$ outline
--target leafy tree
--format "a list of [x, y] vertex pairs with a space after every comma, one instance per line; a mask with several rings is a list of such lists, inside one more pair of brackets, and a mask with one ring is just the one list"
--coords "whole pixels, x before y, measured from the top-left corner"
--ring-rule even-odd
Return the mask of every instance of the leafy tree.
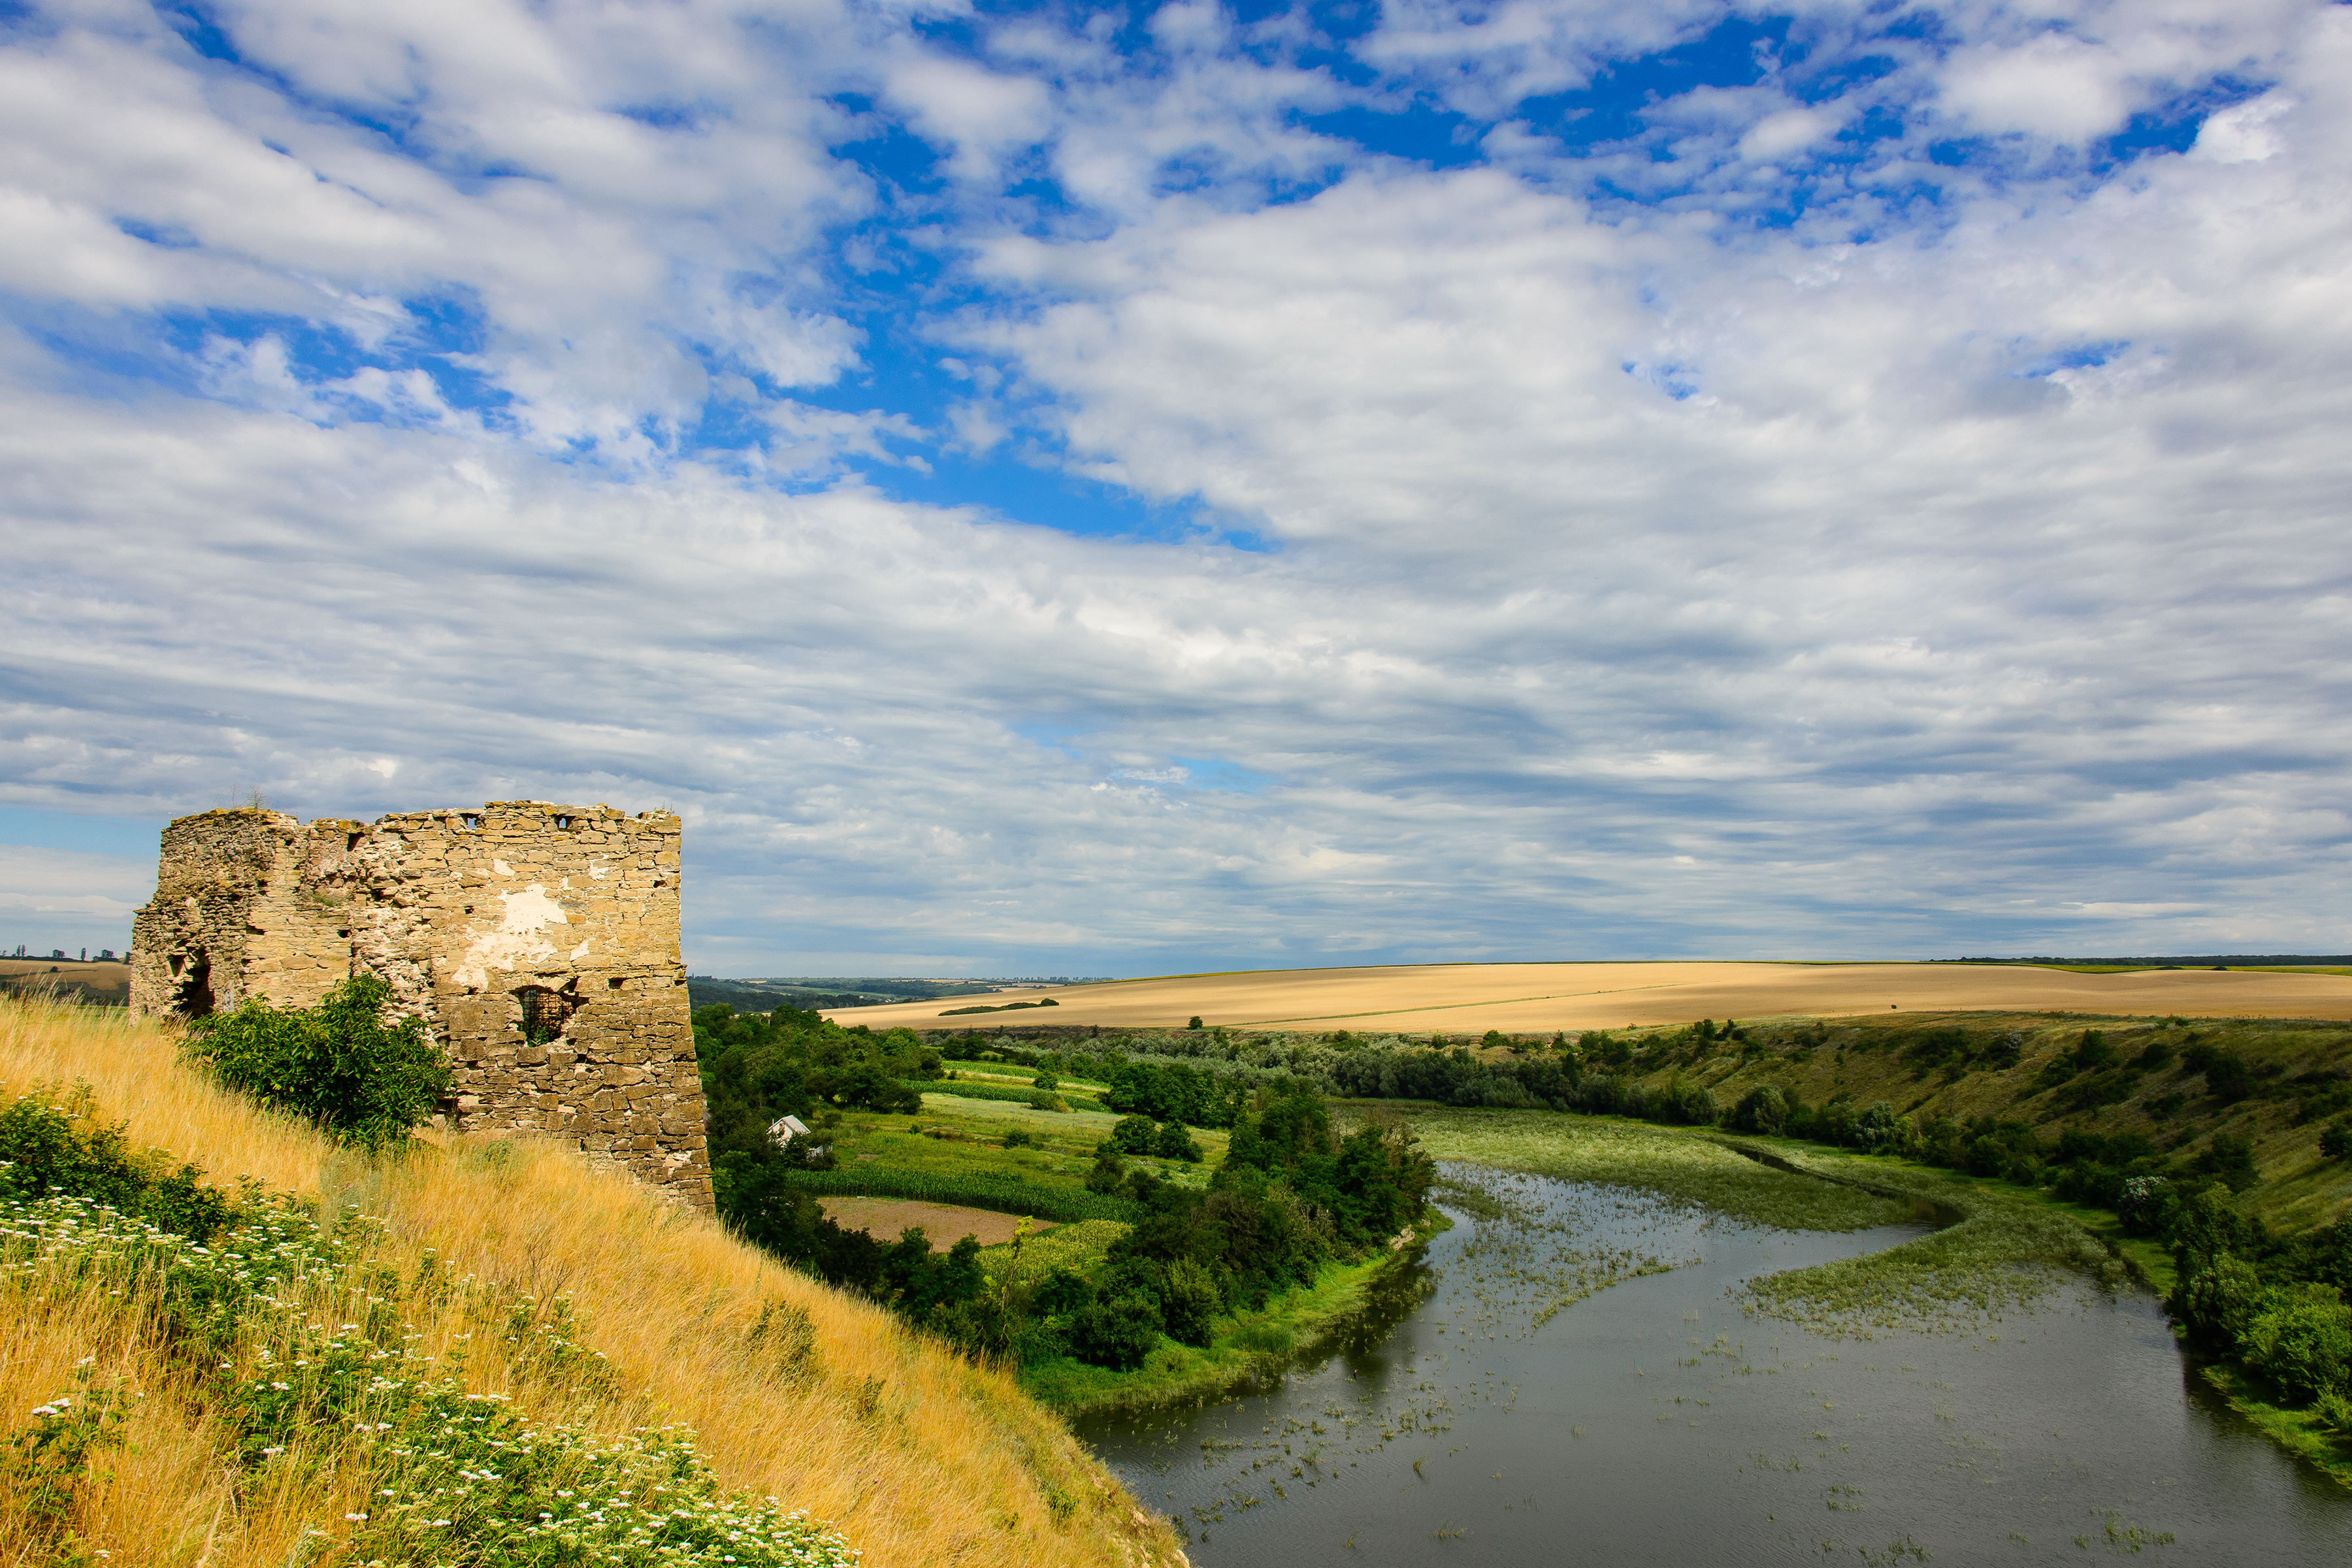
[[311, 1121], [347, 1142], [373, 1148], [404, 1138], [412, 1128], [428, 1120], [451, 1084], [449, 1064], [415, 1016], [386, 1023], [392, 988], [378, 977], [362, 973], [337, 986], [314, 1008], [274, 1008], [259, 997], [250, 998], [235, 1013], [193, 1019], [184, 1050], [223, 1085]]
[[2106, 1040], [2103, 1030], [2085, 1030], [2073, 1052], [2073, 1065], [2077, 1072], [2096, 1071], [2112, 1066], [2117, 1058], [2115, 1049]]
[[2184, 1055], [2184, 1065], [2204, 1074], [2208, 1093], [2225, 1103], [2233, 1103], [2247, 1097], [2252, 1089], [2252, 1076], [2243, 1060], [2233, 1053], [2210, 1045], [2194, 1045]]
[[2196, 1168], [2219, 1177], [2233, 1192], [2242, 1192], [2259, 1180], [2252, 1140], [2247, 1136], [2217, 1131], [2212, 1136], [2208, 1152], [2198, 1160]]
[[2319, 1142], [2321, 1152], [2326, 1159], [2336, 1160], [2352, 1158], [2352, 1117], [2336, 1121], [2322, 1131]]
[[1085, 1180], [1086, 1188], [1091, 1192], [1106, 1194], [1119, 1191], [1126, 1180], [1125, 1166], [1117, 1146], [1108, 1140], [1097, 1147], [1096, 1162]]
[[1202, 1156], [1202, 1151], [1181, 1122], [1171, 1121], [1160, 1125], [1154, 1134], [1150, 1152], [1157, 1156], [1190, 1163], [1198, 1163]]
[[1070, 1335], [1074, 1350], [1084, 1361], [1124, 1372], [1140, 1366], [1160, 1338], [1162, 1311], [1159, 1303], [1140, 1289], [1132, 1289], [1092, 1301], [1076, 1313]]
[[1786, 1095], [1779, 1087], [1768, 1084], [1751, 1088], [1741, 1100], [1732, 1114], [1732, 1124], [1740, 1131], [1776, 1135], [1781, 1132], [1788, 1122], [1790, 1108]]
[[2326, 1393], [2345, 1394], [2352, 1378], [2352, 1310], [2331, 1288], [2315, 1282], [2270, 1292], [2269, 1304], [2253, 1315], [2243, 1334], [2243, 1352], [2248, 1366], [2274, 1383], [2292, 1399], [2309, 1402]]

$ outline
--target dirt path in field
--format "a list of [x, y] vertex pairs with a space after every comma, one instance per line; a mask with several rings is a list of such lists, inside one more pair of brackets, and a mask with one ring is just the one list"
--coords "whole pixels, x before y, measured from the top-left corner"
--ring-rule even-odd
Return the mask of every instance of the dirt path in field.
[[[818, 1200], [826, 1215], [845, 1229], [862, 1230], [883, 1241], [895, 1241], [905, 1229], [917, 1226], [924, 1230], [934, 1252], [946, 1251], [965, 1235], [972, 1235], [985, 1247], [1012, 1241], [1018, 1223], [1016, 1216], [992, 1211], [927, 1202], [878, 1197], [829, 1196]], [[1033, 1225], [1033, 1236], [1055, 1228], [1050, 1224]]]

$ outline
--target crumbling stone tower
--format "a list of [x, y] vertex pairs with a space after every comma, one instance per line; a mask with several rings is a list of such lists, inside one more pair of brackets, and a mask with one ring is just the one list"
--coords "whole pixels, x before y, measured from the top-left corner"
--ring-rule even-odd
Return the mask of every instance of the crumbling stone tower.
[[461, 1128], [523, 1131], [566, 1138], [704, 1208], [711, 1204], [705, 1122], [679, 939], [681, 821], [676, 815], [503, 801], [478, 808], [388, 815], [372, 823], [327, 819], [308, 823], [266, 809], [215, 810], [175, 820], [163, 831], [156, 896], [134, 919], [130, 1004], [134, 1015], [202, 1016], [259, 996], [278, 1006], [311, 1006], [345, 978], [365, 971], [390, 984], [401, 1011], [423, 1019], [453, 1064], [449, 1121]]

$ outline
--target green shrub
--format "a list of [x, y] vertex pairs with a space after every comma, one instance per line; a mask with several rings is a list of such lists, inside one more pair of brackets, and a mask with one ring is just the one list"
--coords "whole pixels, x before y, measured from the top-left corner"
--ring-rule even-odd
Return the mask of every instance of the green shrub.
[[2076, 1072], [2101, 1070], [2115, 1064], [2117, 1055], [2100, 1030], [2085, 1030], [2073, 1053], [2073, 1065]]
[[2264, 1293], [2259, 1274], [2252, 1265], [2230, 1253], [2216, 1256], [2208, 1267], [2180, 1279], [2172, 1310], [2194, 1338], [2229, 1346], [2240, 1342], [2263, 1302]]
[[129, 1217], [200, 1243], [234, 1217], [236, 1208], [221, 1192], [197, 1184], [202, 1173], [193, 1164], [173, 1165], [160, 1149], [141, 1156], [131, 1152], [121, 1125], [101, 1125], [89, 1119], [89, 1091], [83, 1087], [60, 1104], [47, 1103], [53, 1092], [21, 1097], [0, 1112], [0, 1197], [32, 1202], [62, 1194], [89, 1198]]
[[1139, 1367], [1159, 1341], [1163, 1315], [1160, 1304], [1139, 1289], [1132, 1289], [1092, 1301], [1077, 1312], [1072, 1326], [1071, 1342], [1079, 1359], [1120, 1372]]
[[1111, 1129], [1111, 1141], [1125, 1153], [1138, 1155], [1150, 1153], [1159, 1129], [1150, 1117], [1142, 1115], [1129, 1115], [1121, 1118]]
[[1158, 1157], [1175, 1160], [1188, 1163], [1197, 1163], [1202, 1157], [1202, 1151], [1181, 1122], [1170, 1121], [1160, 1125], [1155, 1132], [1150, 1152]]
[[2233, 1053], [2210, 1046], [2195, 1045], [2184, 1054], [2184, 1062], [2190, 1069], [2203, 1072], [2208, 1090], [2213, 1097], [2226, 1103], [2244, 1099], [2252, 1089], [2252, 1074], [2243, 1060]]
[[2218, 1176], [2233, 1192], [2242, 1192], [2259, 1180], [2252, 1141], [2248, 1136], [2217, 1131], [2212, 1137], [2209, 1151], [2196, 1162], [2198, 1170]]
[[1767, 1084], [1749, 1089], [1732, 1114], [1732, 1125], [1741, 1131], [1773, 1135], [1780, 1133], [1787, 1122], [1790, 1110], [1787, 1099], [1780, 1088]]
[[2329, 1159], [2338, 1160], [2352, 1158], [2352, 1117], [2336, 1121], [2324, 1130], [2320, 1138], [2320, 1149], [2323, 1155]]
[[332, 989], [316, 1008], [275, 1009], [261, 998], [249, 998], [236, 1013], [193, 1020], [184, 1051], [226, 1087], [312, 1121], [345, 1141], [376, 1147], [399, 1139], [429, 1118], [451, 1083], [449, 1064], [413, 1016], [387, 1025], [383, 1016], [392, 994], [388, 984], [362, 973]]
[[1108, 1196], [1118, 1193], [1125, 1183], [1125, 1166], [1116, 1147], [1108, 1142], [1097, 1150], [1097, 1161], [1085, 1178], [1085, 1185], [1089, 1193]]
[[2256, 1313], [2247, 1327], [2242, 1347], [2247, 1364], [2298, 1401], [2310, 1401], [2326, 1393], [2345, 1393], [2352, 1369], [2352, 1311], [2328, 1285], [2311, 1284], [2272, 1294], [2275, 1303]]
[[1208, 1270], [1190, 1258], [1178, 1258], [1166, 1265], [1158, 1282], [1163, 1330], [1170, 1337], [1188, 1345], [1204, 1348], [1211, 1342], [1213, 1321], [1224, 1309], [1223, 1294]]

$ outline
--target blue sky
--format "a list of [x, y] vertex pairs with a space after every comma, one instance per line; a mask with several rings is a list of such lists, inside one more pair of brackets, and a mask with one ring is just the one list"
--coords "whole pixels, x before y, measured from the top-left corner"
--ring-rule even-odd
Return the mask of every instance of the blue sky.
[[711, 0], [622, 5], [73, 2], [0, 15], [0, 945], [121, 945], [157, 824], [257, 790], [298, 816], [356, 815], [510, 795], [676, 807], [689, 820], [688, 959], [719, 972], [1090, 972], [1460, 958], [2341, 948], [2347, 913], [2344, 704], [2348, 8], [2315, 3], [1603, 5], [1588, 0], [1100, 7]]

